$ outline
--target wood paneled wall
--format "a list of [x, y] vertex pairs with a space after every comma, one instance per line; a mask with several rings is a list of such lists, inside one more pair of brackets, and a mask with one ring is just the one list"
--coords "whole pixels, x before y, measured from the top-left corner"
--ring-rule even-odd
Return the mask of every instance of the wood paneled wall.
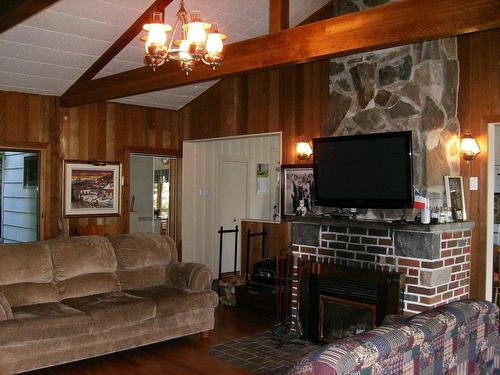
[[299, 162], [295, 155], [294, 144], [302, 134], [308, 139], [319, 136], [321, 127], [326, 118], [329, 94], [329, 61], [327, 60], [222, 80], [197, 98], [182, 110], [184, 125], [184, 139], [199, 139], [282, 131], [283, 136], [282, 147], [283, 163], [289, 164]]
[[[201, 139], [228, 136], [232, 136], [282, 131], [283, 135], [282, 148], [283, 164], [299, 163], [295, 154], [294, 145], [302, 134], [308, 139], [319, 136], [321, 127], [326, 120], [329, 97], [329, 76], [330, 64], [328, 59], [315, 62], [225, 79], [210, 88], [185, 107], [181, 112], [185, 139]], [[313, 22], [331, 17], [333, 13], [332, 1], [301, 24]]]
[[[118, 223], [121, 231], [126, 226], [128, 201], [123, 199], [122, 216], [105, 218], [74, 218], [68, 219], [62, 217], [62, 165], [64, 159], [83, 160], [102, 160], [123, 162], [124, 167], [125, 181], [127, 181], [128, 163], [127, 156], [129, 151], [138, 151], [175, 154], [179, 152], [182, 143], [177, 112], [151, 108], [111, 103], [100, 103], [72, 108], [60, 108], [57, 98], [53, 97], [0, 91], [0, 147], [47, 148], [49, 156], [44, 164], [46, 174], [42, 176], [44, 185], [43, 228], [42, 238], [52, 238], [73, 234], [75, 226], [91, 224], [105, 224]], [[128, 198], [125, 185], [123, 197]]]
[[[476, 222], [472, 237], [471, 256], [471, 298], [485, 298], [485, 290], [486, 274], [493, 271], [486, 269], [487, 204], [488, 142], [488, 123], [495, 122], [500, 122], [500, 62], [500, 29], [470, 34], [458, 37], [458, 49], [460, 68], [460, 81], [458, 111], [458, 116], [462, 132], [469, 131], [477, 138], [481, 148], [481, 154], [475, 160], [468, 164], [461, 160], [461, 174], [464, 178], [464, 188], [466, 192], [466, 206], [469, 212], [469, 218]], [[469, 176], [479, 176], [479, 191], [469, 191]]]

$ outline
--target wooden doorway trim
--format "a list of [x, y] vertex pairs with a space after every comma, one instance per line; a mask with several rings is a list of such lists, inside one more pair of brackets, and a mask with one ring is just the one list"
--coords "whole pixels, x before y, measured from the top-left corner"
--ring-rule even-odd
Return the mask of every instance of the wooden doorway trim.
[[38, 152], [40, 157], [39, 162], [39, 190], [38, 197], [39, 201], [38, 206], [38, 234], [39, 240], [44, 240], [50, 238], [50, 215], [57, 215], [60, 211], [61, 207], [56, 204], [56, 207], [52, 206], [50, 183], [51, 177], [50, 149], [51, 147], [49, 143], [27, 142], [2, 142], [0, 144], [0, 149], [5, 150]]

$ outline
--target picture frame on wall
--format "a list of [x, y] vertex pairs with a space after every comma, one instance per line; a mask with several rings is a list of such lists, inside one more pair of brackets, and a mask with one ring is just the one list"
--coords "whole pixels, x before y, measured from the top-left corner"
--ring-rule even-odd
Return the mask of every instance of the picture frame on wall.
[[281, 166], [281, 213], [283, 217], [296, 215], [300, 200], [304, 200], [304, 205], [308, 212], [312, 212], [314, 208], [314, 186], [313, 165], [309, 164], [292, 164]]
[[463, 221], [467, 220], [467, 216], [465, 206], [465, 201], [463, 184], [463, 180], [462, 176], [445, 176], [445, 185], [446, 201], [448, 206], [453, 210], [454, 220], [459, 221]]
[[121, 204], [121, 163], [115, 162], [105, 162], [69, 161], [65, 160], [63, 167], [63, 213], [65, 217], [88, 216], [119, 216]]

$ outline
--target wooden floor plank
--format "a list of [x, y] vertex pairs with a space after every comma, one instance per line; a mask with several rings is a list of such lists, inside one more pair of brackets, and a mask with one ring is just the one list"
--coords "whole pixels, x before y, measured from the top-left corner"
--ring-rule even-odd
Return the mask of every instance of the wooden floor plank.
[[210, 338], [202, 340], [198, 334], [171, 340], [135, 349], [41, 370], [25, 373], [31, 375], [112, 375], [116, 374], [125, 375], [181, 375], [188, 374], [211, 375], [218, 374], [247, 375], [252, 373], [208, 356], [208, 351], [211, 346], [239, 337], [250, 335], [270, 328], [273, 323], [250, 313], [241, 313], [234, 309], [219, 306], [216, 310], [216, 319], [215, 328]]

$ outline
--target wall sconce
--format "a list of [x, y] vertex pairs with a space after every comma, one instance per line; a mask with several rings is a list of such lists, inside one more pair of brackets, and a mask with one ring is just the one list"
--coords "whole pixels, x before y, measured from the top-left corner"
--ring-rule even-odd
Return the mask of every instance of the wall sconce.
[[468, 163], [472, 160], [476, 158], [476, 157], [480, 152], [480, 148], [476, 140], [469, 132], [465, 132], [461, 139], [461, 144], [460, 146], [462, 155], [464, 159]]
[[296, 153], [297, 157], [300, 161], [304, 161], [306, 160], [312, 155], [313, 151], [311, 146], [309, 142], [305, 140], [305, 139], [302, 135], [299, 140], [296, 144]]

